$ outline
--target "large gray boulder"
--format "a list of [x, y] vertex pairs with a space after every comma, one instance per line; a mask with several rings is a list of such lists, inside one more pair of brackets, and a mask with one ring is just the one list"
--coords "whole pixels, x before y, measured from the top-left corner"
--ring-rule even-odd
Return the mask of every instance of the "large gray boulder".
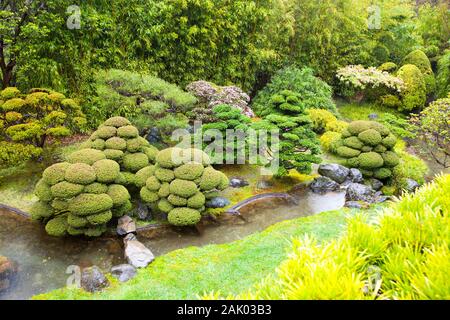
[[137, 239], [133, 234], [129, 234], [124, 238], [125, 250], [125, 258], [127, 259], [128, 263], [137, 268], [141, 268], [145, 267], [152, 262], [155, 258], [152, 252], [140, 242]]
[[373, 199], [375, 192], [371, 187], [363, 184], [355, 183], [350, 183], [347, 187], [346, 200], [349, 201], [365, 201], [369, 203], [370, 203], [374, 200]]
[[406, 183], [405, 190], [408, 192], [414, 192], [420, 186], [418, 182], [412, 179], [408, 178], [406, 179]]
[[118, 221], [117, 231], [118, 235], [122, 236], [127, 235], [127, 234], [136, 232], [136, 225], [132, 218], [127, 215], [121, 217]]
[[95, 292], [100, 291], [105, 288], [109, 286], [109, 281], [97, 266], [87, 268], [83, 269], [81, 276], [81, 287], [85, 290], [92, 293]]
[[349, 181], [356, 183], [362, 183], [364, 180], [363, 176], [360, 170], [355, 168], [351, 168], [350, 170], [349, 168], [349, 173], [348, 177]]
[[112, 267], [111, 272], [112, 276], [113, 276], [122, 282], [125, 282], [131, 279], [135, 276], [137, 272], [135, 267], [129, 264], [123, 264]]
[[312, 191], [316, 193], [324, 193], [338, 190], [341, 186], [336, 182], [327, 177], [323, 176], [318, 176], [320, 177], [315, 178], [313, 182], [309, 186]]
[[226, 198], [222, 197], [215, 197], [206, 202], [205, 206], [208, 208], [223, 208], [229, 205], [230, 204], [230, 200]]
[[349, 169], [341, 165], [337, 164], [321, 164], [318, 169], [319, 174], [323, 176], [327, 177], [336, 182], [340, 184], [346, 181], [350, 171]]
[[249, 184], [245, 179], [238, 177], [232, 177], [230, 180], [230, 186], [234, 188], [239, 188], [244, 187], [249, 185]]

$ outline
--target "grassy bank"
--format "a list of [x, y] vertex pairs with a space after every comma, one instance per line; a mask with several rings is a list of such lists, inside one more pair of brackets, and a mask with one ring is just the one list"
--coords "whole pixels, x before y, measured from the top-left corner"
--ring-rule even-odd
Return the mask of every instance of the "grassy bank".
[[157, 258], [153, 263], [146, 268], [140, 270], [135, 278], [124, 284], [119, 284], [113, 281], [110, 288], [101, 293], [93, 295], [80, 290], [68, 289], [62, 289], [37, 296], [34, 299], [195, 299], [206, 293], [215, 291], [219, 288], [223, 294], [235, 294], [249, 288], [274, 271], [279, 264], [286, 258], [292, 238], [308, 234], [322, 241], [339, 237], [345, 228], [346, 217], [354, 215], [355, 211], [345, 209], [337, 211], [327, 212], [313, 216], [281, 222], [261, 232], [228, 244], [193, 247], [178, 250]]

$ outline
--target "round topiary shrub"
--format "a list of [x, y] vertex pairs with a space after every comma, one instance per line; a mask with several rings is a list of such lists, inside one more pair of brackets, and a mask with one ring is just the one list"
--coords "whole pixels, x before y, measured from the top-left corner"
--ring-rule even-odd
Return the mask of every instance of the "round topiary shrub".
[[371, 169], [378, 168], [383, 166], [383, 159], [380, 154], [379, 154], [375, 152], [368, 152], [366, 153], [361, 153], [358, 157], [359, 162], [359, 166], [364, 169]]
[[228, 178], [222, 173], [214, 169], [210, 165], [210, 160], [206, 153], [200, 150], [194, 149], [169, 148], [158, 152], [155, 157], [156, 161], [155, 166], [151, 166], [147, 169], [142, 169], [137, 175], [140, 181], [138, 185], [142, 186], [142, 178], [148, 177], [141, 189], [140, 194], [143, 201], [152, 205], [155, 209], [168, 214], [168, 222], [177, 226], [186, 226], [195, 224], [199, 222], [201, 218], [201, 212], [205, 210], [205, 204], [208, 196], [218, 196], [217, 191], [227, 188], [229, 184]]
[[93, 183], [96, 179], [96, 173], [93, 168], [89, 165], [84, 163], [75, 163], [77, 164], [72, 164], [67, 167], [65, 174], [65, 180], [72, 183], [77, 184], [85, 185]]
[[434, 74], [432, 68], [430, 60], [424, 52], [420, 50], [414, 50], [407, 55], [403, 60], [402, 65], [413, 65], [417, 67], [421, 72], [423, 74], [426, 87], [426, 91], [427, 95], [433, 94], [436, 90], [436, 82]]
[[359, 133], [358, 138], [363, 144], [364, 145], [375, 146], [381, 143], [382, 139], [381, 134], [377, 131], [373, 129], [369, 129]]
[[170, 211], [168, 215], [168, 220], [170, 224], [177, 226], [188, 226], [197, 224], [201, 219], [201, 213], [197, 210], [190, 208], [184, 207], [180, 207], [182, 208], [175, 208]]
[[349, 168], [359, 168], [365, 177], [374, 177], [381, 180], [389, 179], [392, 175], [392, 168], [399, 164], [399, 159], [397, 154], [393, 151], [393, 147], [396, 145], [397, 139], [384, 125], [373, 121], [353, 121], [342, 134], [340, 139], [333, 141], [330, 151], [347, 160], [343, 162]]
[[407, 111], [418, 110], [422, 109], [425, 104], [426, 100], [426, 86], [423, 74], [415, 65], [410, 64], [406, 64], [400, 68], [397, 74], [404, 82], [406, 87], [401, 93], [402, 103], [400, 110], [403, 111]]

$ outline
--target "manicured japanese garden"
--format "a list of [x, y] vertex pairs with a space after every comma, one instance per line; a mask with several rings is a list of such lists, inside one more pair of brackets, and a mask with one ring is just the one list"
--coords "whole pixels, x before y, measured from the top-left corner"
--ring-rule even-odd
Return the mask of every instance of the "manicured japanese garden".
[[450, 92], [450, 9], [447, 1], [352, 1], [243, 0], [97, 1], [75, 5], [69, 1], [6, 1], [0, 5], [0, 59], [2, 86], [0, 93], [0, 299], [293, 299], [381, 300], [450, 299]]

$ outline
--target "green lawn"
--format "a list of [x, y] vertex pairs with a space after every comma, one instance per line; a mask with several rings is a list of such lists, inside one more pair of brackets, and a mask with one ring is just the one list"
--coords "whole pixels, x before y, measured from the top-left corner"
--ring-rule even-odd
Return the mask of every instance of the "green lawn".
[[400, 118], [405, 118], [405, 115], [395, 109], [384, 107], [380, 105], [373, 103], [351, 103], [345, 102], [341, 100], [337, 100], [336, 102], [339, 112], [345, 120], [349, 121], [360, 120], [369, 120], [368, 116], [373, 113], [377, 113], [380, 118], [385, 114], [392, 114]]
[[337, 211], [327, 212], [313, 216], [281, 222], [259, 233], [254, 234], [241, 240], [226, 244], [201, 247], [191, 247], [174, 251], [158, 258], [146, 268], [140, 270], [135, 278], [124, 284], [119, 284], [114, 280], [110, 288], [101, 293], [93, 295], [80, 290], [70, 289], [61, 289], [34, 297], [34, 299], [195, 299], [206, 293], [219, 290], [223, 294], [242, 292], [268, 275], [273, 273], [276, 268], [287, 256], [287, 251], [291, 246], [291, 238], [302, 236], [306, 234], [311, 235], [322, 241], [338, 237], [345, 229], [346, 217], [354, 215], [355, 211], [344, 209]]

